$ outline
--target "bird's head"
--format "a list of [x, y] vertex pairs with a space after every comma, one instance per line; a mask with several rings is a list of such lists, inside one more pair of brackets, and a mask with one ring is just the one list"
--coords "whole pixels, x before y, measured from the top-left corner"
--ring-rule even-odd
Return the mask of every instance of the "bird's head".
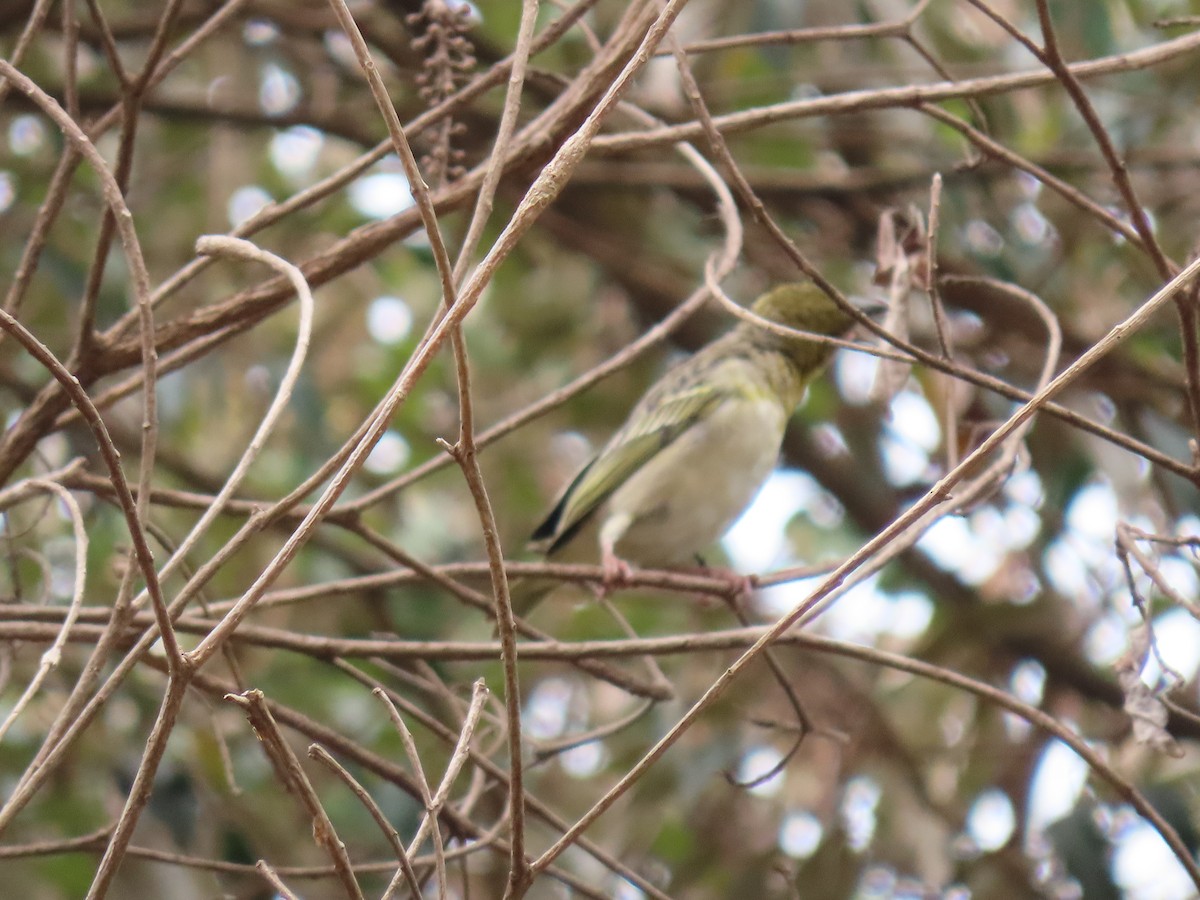
[[[855, 323], [855, 319], [817, 286], [810, 283], [792, 283], [778, 286], [759, 297], [750, 308], [758, 316], [787, 327], [814, 334], [835, 337], [845, 336]], [[810, 377], [821, 369], [832, 357], [835, 349], [833, 345], [799, 337], [780, 334], [753, 323], [742, 321], [732, 335], [731, 340], [753, 347], [782, 353], [791, 362], [795, 372], [804, 377]], [[880, 309], [862, 307], [864, 313], [873, 317]]]
[[793, 283], [778, 286], [759, 297], [751, 307], [751, 311], [764, 318], [788, 327], [821, 335], [840, 336], [846, 333], [854, 323], [854, 319], [818, 287], [810, 283]]

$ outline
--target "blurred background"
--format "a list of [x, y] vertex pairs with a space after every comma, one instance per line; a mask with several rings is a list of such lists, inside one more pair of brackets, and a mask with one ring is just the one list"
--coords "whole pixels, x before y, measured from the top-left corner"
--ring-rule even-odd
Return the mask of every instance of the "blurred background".
[[[1037, 295], [1059, 321], [1063, 369], [1157, 291], [1196, 249], [1200, 208], [1200, 117], [1195, 104], [1200, 2], [1047, 3], [1064, 59], [1090, 63], [1080, 82], [1094, 123], [1037, 55], [1046, 41], [1033, 0], [845, 3], [693, 0], [673, 26], [730, 152], [768, 213], [830, 282], [853, 298], [886, 298], [894, 271], [880, 265], [880, 221], [898, 222], [912, 266], [924, 265], [932, 178], [943, 178], [935, 240], [949, 358], [1018, 391], [1033, 392], [1048, 353], [1047, 330], [1030, 305], [962, 277], [987, 277]], [[122, 183], [155, 294], [158, 430], [148, 527], [156, 560], [165, 560], [221, 489], [271, 401], [297, 341], [295, 298], [266, 269], [236, 261], [197, 266], [196, 237], [235, 230], [304, 269], [317, 298], [312, 347], [282, 420], [225, 511], [162, 585], [168, 603], [189, 585], [187, 647], [251, 585], [300, 521], [294, 506], [259, 528], [251, 520], [315, 474], [300, 514], [329, 476], [320, 472], [395, 382], [442, 302], [439, 276], [406, 179], [346, 36], [325, 2], [40, 3], [0, 2], [0, 45], [11, 62], [79, 122]], [[784, 645], [752, 667], [586, 835], [620, 865], [574, 847], [529, 896], [1185, 898], [1197, 891], [1165, 843], [1116, 790], [1055, 736], [959, 687], [818, 648]], [[1003, 477], [835, 601], [806, 631], [936, 665], [1003, 689], [1080, 736], [1154, 804], [1193, 852], [1197, 776], [1198, 540], [1196, 294], [1167, 307], [1058, 397], [1063, 414], [1041, 413]], [[414, 834], [422, 807], [379, 760], [410, 772], [399, 737], [369, 685], [381, 682], [404, 707], [430, 781], [440, 780], [476, 677], [493, 690], [444, 826], [451, 896], [501, 896], [506, 789], [479, 759], [507, 767], [499, 656], [358, 654], [282, 640], [299, 635], [432, 642], [491, 640], [491, 619], [412, 568], [484, 561], [479, 519], [461, 473], [436, 440], [457, 440], [460, 413], [453, 358], [446, 347], [419, 380], [342, 499], [185, 699], [113, 896], [273, 897], [252, 864], [265, 858], [299, 897], [345, 896], [304, 816], [226, 690], [262, 689], [296, 752], [321, 742], [360, 779], [405, 842]], [[724, 233], [712, 190], [670, 143], [618, 111], [559, 195], [502, 265], [465, 323], [476, 430], [486, 432], [616, 354], [695, 291]], [[821, 577], [899, 515], [1016, 409], [1016, 398], [918, 363], [880, 386], [873, 356], [842, 350], [793, 422], [778, 473], [706, 563], [753, 575], [811, 566], [741, 604], [751, 623], [770, 623], [806, 598]], [[142, 441], [141, 361], [131, 268], [107, 218], [99, 181], [25, 92], [8, 85], [0, 111], [0, 257], [5, 309], [74, 373], [98, 407], [135, 484]], [[508, 0], [470, 5], [394, 1], [351, 5], [423, 169], [453, 258], [495, 141], [521, 8]], [[82, 629], [0, 742], [0, 775], [9, 796], [80, 678], [130, 564], [130, 536], [94, 439], [46, 369], [6, 333], [0, 340], [0, 475], [8, 488], [50, 473], [79, 503], [88, 539]], [[737, 656], [734, 645], [658, 656], [675, 699], [649, 700], [565, 662], [524, 660], [520, 667], [529, 795], [569, 824], [625, 773]], [[0, 875], [13, 897], [82, 897], [127, 794], [164, 692], [161, 655], [146, 653], [0, 834]], [[568, 478], [604, 442], [662, 367], [720, 332], [729, 322], [713, 302], [633, 362], [479, 451], [506, 558], [529, 560], [524, 541]], [[506, 161], [483, 247], [495, 238], [536, 174], [613, 77], [589, 65], [648, 3], [543, 3], [518, 123], [518, 152]], [[0, 580], [0, 713], [7, 716], [31, 681], [77, 587], [74, 524], [60, 497], [40, 492], [3, 498]], [[307, 759], [302, 763], [371, 897], [380, 895], [396, 867], [388, 839], [344, 783]], [[641, 637], [711, 633], [739, 625], [727, 604], [694, 594], [629, 588], [610, 600]], [[579, 584], [543, 603], [529, 621], [563, 642], [626, 638], [623, 624]], [[794, 261], [744, 205], [745, 246], [724, 288], [742, 304], [773, 283], [802, 278]], [[625, 99], [669, 124], [694, 120], [674, 59], [661, 55], [641, 70]], [[902, 317], [917, 347], [942, 353], [930, 299], [917, 279]], [[96, 662], [106, 680], [149, 620], [144, 610]], [[529, 843], [539, 853], [564, 829], [531, 812]], [[1120, 191], [1096, 130], [1124, 164], [1139, 207]], [[799, 741], [785, 683], [817, 729]], [[233, 551], [199, 583], [192, 575], [227, 548]], [[607, 663], [645, 679], [637, 657]], [[1141, 214], [1162, 256], [1133, 227]]]

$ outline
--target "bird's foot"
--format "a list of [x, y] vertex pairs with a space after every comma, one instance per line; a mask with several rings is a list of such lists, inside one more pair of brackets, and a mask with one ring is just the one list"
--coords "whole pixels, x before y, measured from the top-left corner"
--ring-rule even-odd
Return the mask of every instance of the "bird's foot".
[[602, 586], [604, 593], [608, 594], [628, 584], [633, 574], [633, 569], [628, 563], [609, 550], [602, 553], [602, 563], [603, 577]]

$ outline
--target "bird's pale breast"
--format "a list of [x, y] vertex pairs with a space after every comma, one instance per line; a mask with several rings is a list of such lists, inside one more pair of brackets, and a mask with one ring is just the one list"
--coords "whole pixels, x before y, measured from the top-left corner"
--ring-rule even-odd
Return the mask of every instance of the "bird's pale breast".
[[612, 540], [617, 557], [645, 566], [667, 566], [691, 563], [694, 556], [718, 540], [753, 498], [774, 467], [787, 417], [778, 400], [758, 394], [736, 396], [725, 400], [640, 469], [612, 495], [603, 514], [600, 540]]

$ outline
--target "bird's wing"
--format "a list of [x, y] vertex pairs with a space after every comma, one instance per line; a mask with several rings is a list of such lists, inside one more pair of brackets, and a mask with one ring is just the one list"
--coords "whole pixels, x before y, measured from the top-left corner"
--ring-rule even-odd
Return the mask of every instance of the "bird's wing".
[[631, 414], [628, 423], [598, 455], [581, 470], [565, 491], [554, 508], [532, 535], [533, 542], [549, 542], [546, 552], [551, 552], [566, 542], [596, 509], [618, 488], [653, 457], [674, 441], [723, 398], [727, 392], [708, 384], [695, 382], [648, 395]]

